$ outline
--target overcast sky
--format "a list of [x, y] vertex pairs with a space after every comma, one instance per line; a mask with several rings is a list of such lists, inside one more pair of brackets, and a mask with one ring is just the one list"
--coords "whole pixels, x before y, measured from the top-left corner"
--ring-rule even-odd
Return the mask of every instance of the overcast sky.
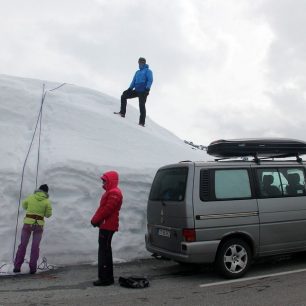
[[[138, 57], [145, 56], [154, 74], [154, 82], [147, 103], [147, 115], [183, 139], [206, 145], [215, 139], [272, 136], [297, 138], [305, 140], [306, 56], [306, 0], [113, 0], [0, 0], [0, 73], [30, 78], [70, 83], [95, 89], [119, 99], [122, 92], [128, 87], [137, 68]], [[138, 107], [138, 101], [134, 99], [128, 102]]]

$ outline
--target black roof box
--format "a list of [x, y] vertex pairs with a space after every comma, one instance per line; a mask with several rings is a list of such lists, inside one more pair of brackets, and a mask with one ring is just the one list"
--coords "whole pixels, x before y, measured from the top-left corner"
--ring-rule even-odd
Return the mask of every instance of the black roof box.
[[294, 156], [298, 157], [301, 155], [306, 154], [306, 142], [298, 140], [291, 139], [277, 138], [259, 138], [255, 139], [242, 139], [222, 140], [218, 140], [210, 143], [207, 149], [207, 153], [210, 155], [221, 158], [230, 158], [235, 157], [254, 156], [255, 158], [262, 157], [267, 157], [271, 158], [278, 157], [287, 157]]

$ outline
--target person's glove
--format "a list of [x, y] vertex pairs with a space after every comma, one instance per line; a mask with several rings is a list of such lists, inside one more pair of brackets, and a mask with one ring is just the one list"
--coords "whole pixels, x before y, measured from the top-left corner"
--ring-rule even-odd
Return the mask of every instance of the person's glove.
[[148, 95], [149, 95], [150, 89], [145, 89], [145, 93]]
[[95, 227], [99, 226], [91, 221], [91, 225], [94, 227]]

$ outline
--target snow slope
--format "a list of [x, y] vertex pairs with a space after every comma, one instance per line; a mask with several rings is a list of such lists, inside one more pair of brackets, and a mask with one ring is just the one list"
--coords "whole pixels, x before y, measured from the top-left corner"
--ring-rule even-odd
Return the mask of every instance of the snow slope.
[[[144, 239], [146, 228], [146, 202], [150, 186], [156, 171], [162, 165], [188, 159], [193, 160], [208, 159], [203, 151], [193, 149], [176, 136], [147, 118], [145, 129], [138, 125], [139, 110], [131, 106], [139, 103], [135, 99], [128, 103], [127, 115], [125, 119], [112, 113], [119, 110], [119, 100], [96, 91], [67, 84], [55, 90], [61, 84], [0, 75], [0, 141], [1, 145], [0, 172], [0, 263], [12, 262], [12, 257], [20, 189], [22, 169], [35, 127], [42, 99], [43, 84], [45, 84], [46, 95], [43, 109], [38, 184], [47, 183], [50, 188], [50, 196], [53, 206], [53, 216], [46, 221], [45, 231], [41, 245], [41, 256], [46, 256], [49, 262], [59, 265], [94, 262], [97, 256], [97, 230], [91, 227], [90, 220], [97, 207], [102, 192], [101, 188], [100, 175], [106, 170], [117, 170], [120, 175], [120, 186], [125, 196], [120, 216], [120, 231], [114, 235], [113, 250], [115, 259], [128, 260], [149, 255], [145, 250]], [[22, 193], [22, 198], [33, 192], [35, 188], [38, 145], [39, 141], [37, 134], [26, 165]], [[18, 246], [24, 213], [21, 207], [20, 212], [16, 247]], [[148, 113], [153, 100], [149, 98], [147, 103]]]

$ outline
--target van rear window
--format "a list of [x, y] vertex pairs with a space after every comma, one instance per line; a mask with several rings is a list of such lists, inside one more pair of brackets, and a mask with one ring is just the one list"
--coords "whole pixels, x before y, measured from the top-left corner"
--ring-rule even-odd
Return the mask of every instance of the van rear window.
[[154, 201], [182, 201], [185, 199], [185, 195], [186, 185], [188, 173], [188, 167], [179, 167], [181, 168], [176, 168], [162, 169], [157, 172], [152, 185], [151, 190], [149, 197], [149, 200]]

